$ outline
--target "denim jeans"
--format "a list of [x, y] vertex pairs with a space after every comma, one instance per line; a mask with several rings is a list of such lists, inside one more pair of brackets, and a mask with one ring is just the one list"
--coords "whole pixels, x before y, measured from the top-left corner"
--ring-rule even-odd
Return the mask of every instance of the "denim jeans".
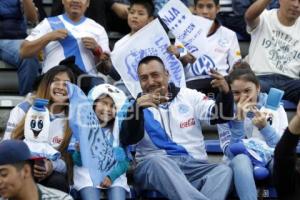
[[283, 97], [283, 99], [285, 99], [293, 102], [297, 105], [300, 99], [300, 79], [293, 79], [283, 75], [277, 74], [273, 74], [271, 75], [262, 75], [258, 76], [260, 83], [262, 92], [264, 92], [268, 93], [270, 88], [272, 87], [277, 88], [284, 91], [285, 93]]
[[162, 155], [160, 156], [153, 156], [146, 158], [137, 164], [134, 174], [135, 182], [143, 189], [147, 189], [159, 191], [166, 198], [174, 200], [184, 200], [188, 199], [199, 200], [225, 200], [231, 186], [232, 176], [232, 171], [228, 166], [220, 164], [211, 164], [205, 161], [195, 159], [189, 156], [170, 156]]
[[26, 95], [27, 93], [32, 91], [35, 82], [39, 72], [40, 66], [39, 62], [36, 57], [31, 58], [23, 59], [20, 58], [19, 53], [20, 47], [23, 40], [19, 40], [15, 39], [17, 40], [0, 40], [0, 60], [1, 60], [17, 68], [18, 77], [19, 93], [21, 95]]
[[[101, 196], [101, 191], [99, 188], [91, 187], [85, 187], [79, 191], [82, 199], [85, 200], [99, 200]], [[108, 189], [107, 190], [107, 196], [109, 200], [125, 200], [126, 198], [126, 191], [124, 188], [120, 187], [112, 187]]]
[[232, 168], [234, 181], [235, 188], [240, 200], [256, 200], [257, 198], [257, 192], [254, 178], [253, 173], [253, 166], [250, 159], [247, 155], [243, 154], [239, 154], [232, 159], [230, 163], [230, 167]]

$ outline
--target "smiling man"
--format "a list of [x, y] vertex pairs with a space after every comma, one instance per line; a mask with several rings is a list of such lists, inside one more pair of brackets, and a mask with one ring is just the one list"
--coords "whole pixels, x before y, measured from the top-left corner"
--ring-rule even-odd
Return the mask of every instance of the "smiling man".
[[73, 198], [67, 194], [63, 192], [53, 189], [48, 188], [35, 183], [32, 174], [32, 165], [30, 159], [30, 152], [27, 146], [23, 141], [19, 140], [6, 140], [0, 143], [0, 196], [6, 199], [21, 200], [58, 200], [56, 199], [65, 200], [72, 200]]
[[98, 62], [110, 52], [108, 37], [104, 28], [91, 19], [84, 16], [85, 11], [89, 6], [90, 0], [61, 0], [64, 6], [65, 12], [64, 14], [45, 19], [33, 29], [32, 33], [26, 38], [21, 47], [20, 53], [22, 57], [31, 57], [38, 54], [43, 50], [44, 61], [42, 71], [44, 73], [54, 66], [58, 65], [59, 61], [73, 55], [75, 56], [75, 61], [78, 66], [81, 73], [93, 76], [89, 86], [105, 82], [101, 78], [97, 77], [97, 71], [94, 65]]
[[122, 122], [120, 136], [120, 141], [124, 146], [134, 144], [136, 144], [136, 154], [137, 166], [134, 173], [134, 177], [137, 184], [143, 189], [155, 189], [165, 196], [166, 198], [174, 200], [185, 199], [201, 200], [212, 199], [216, 200], [225, 199], [231, 185], [232, 173], [228, 166], [208, 163], [200, 121], [205, 121], [212, 124], [225, 122], [227, 117], [232, 117], [233, 111], [233, 97], [223, 76], [215, 72], [210, 75], [215, 79], [211, 82], [212, 86], [218, 88], [220, 92], [216, 102], [207, 98], [204, 94], [188, 88], [178, 88], [172, 83], [169, 84], [169, 74], [164, 65], [163, 61], [158, 56], [149, 56], [144, 58], [140, 61], [137, 69], [141, 87], [143, 92], [132, 105], [128, 108], [127, 119]]

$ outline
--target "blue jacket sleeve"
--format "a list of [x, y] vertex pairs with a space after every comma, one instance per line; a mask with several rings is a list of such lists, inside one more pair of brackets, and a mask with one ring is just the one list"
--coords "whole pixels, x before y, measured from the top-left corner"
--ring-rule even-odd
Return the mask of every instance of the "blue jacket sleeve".
[[278, 142], [280, 138], [278, 134], [276, 134], [276, 132], [274, 128], [272, 128], [268, 123], [264, 128], [260, 130], [260, 132], [264, 137], [266, 142], [269, 146], [274, 148]]

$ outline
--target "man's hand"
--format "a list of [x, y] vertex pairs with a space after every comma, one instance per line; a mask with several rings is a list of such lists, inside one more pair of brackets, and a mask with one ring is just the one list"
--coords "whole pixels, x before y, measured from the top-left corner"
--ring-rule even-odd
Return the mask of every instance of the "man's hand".
[[96, 65], [96, 67], [97, 71], [105, 75], [108, 75], [111, 70], [113, 66], [112, 67], [112, 62], [109, 54], [105, 52], [103, 52], [100, 57], [99, 60], [99, 61]]
[[109, 188], [112, 184], [112, 182], [109, 177], [106, 176], [100, 185], [101, 187], [105, 188]]
[[252, 119], [252, 123], [260, 130], [264, 128], [267, 124], [267, 113], [263, 112], [260, 112], [260, 111], [256, 109], [254, 113], [255, 113], [255, 117]]
[[222, 75], [218, 72], [214, 70], [211, 70], [210, 75], [210, 76], [215, 79], [211, 81], [211, 84], [213, 88], [218, 88], [220, 92], [222, 92], [226, 94], [230, 91], [229, 85], [228, 84], [223, 75]]
[[147, 108], [148, 107], [153, 107], [157, 108], [157, 107], [160, 103], [164, 103], [168, 101], [169, 99], [169, 97], [161, 95], [161, 88], [158, 88], [152, 93], [145, 94], [138, 98], [137, 101], [137, 105], [141, 107]]
[[94, 38], [90, 37], [82, 37], [81, 40], [85, 48], [86, 48], [94, 52], [94, 50], [98, 49], [96, 48], [101, 48], [98, 44]]
[[53, 31], [49, 33], [48, 34], [48, 35], [50, 39], [50, 41], [55, 41], [65, 39], [68, 35], [68, 31], [65, 29], [60, 29]]
[[117, 2], [113, 4], [111, 8], [119, 18], [123, 19], [127, 19], [128, 15], [128, 12], [129, 6], [125, 4], [119, 3], [118, 4]]

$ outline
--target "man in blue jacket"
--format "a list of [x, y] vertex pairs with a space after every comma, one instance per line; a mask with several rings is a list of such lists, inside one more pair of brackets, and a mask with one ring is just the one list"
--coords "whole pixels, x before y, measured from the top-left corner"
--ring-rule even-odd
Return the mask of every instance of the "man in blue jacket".
[[155, 189], [169, 199], [175, 200], [184, 199], [203, 200], [212, 199], [216, 200], [225, 199], [230, 188], [232, 177], [232, 171], [226, 165], [212, 164], [208, 163], [200, 121], [203, 121], [211, 124], [222, 123], [233, 116], [233, 97], [228, 85], [223, 76], [216, 72], [212, 72], [211, 76], [215, 79], [211, 83], [213, 87], [218, 88], [220, 92], [215, 102], [209, 99], [204, 94], [188, 88], [178, 88], [172, 83], [169, 84], [169, 73], [165, 68], [162, 60], [156, 56], [149, 56], [142, 59], [139, 63], [137, 71], [143, 93], [129, 106], [123, 122], [121, 126], [120, 137], [121, 144], [125, 146], [127, 145], [136, 144], [136, 154], [137, 166], [134, 173], [134, 177], [137, 184], [143, 189]]

